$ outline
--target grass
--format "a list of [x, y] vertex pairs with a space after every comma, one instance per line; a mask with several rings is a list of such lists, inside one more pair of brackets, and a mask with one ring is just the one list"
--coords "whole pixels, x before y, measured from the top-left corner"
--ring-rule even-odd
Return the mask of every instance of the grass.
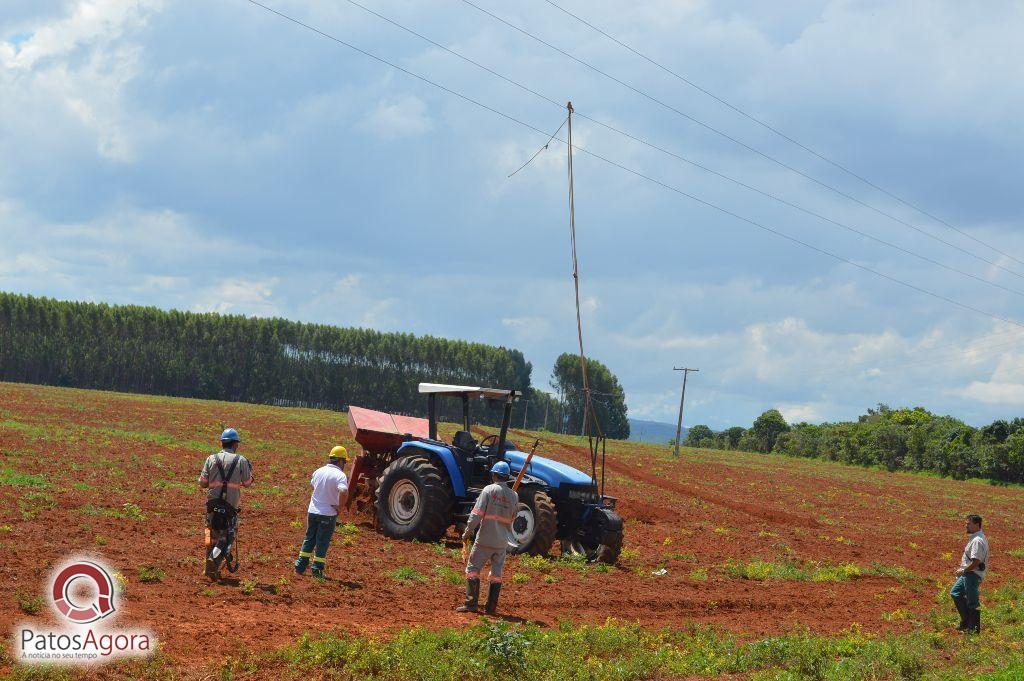
[[465, 582], [465, 578], [464, 574], [450, 567], [438, 565], [434, 567], [434, 572], [437, 578], [452, 585], [461, 585]]
[[405, 583], [420, 582], [425, 582], [426, 578], [416, 570], [409, 566], [403, 566], [387, 573], [394, 580]]
[[815, 563], [800, 564], [794, 561], [772, 562], [756, 559], [745, 562], [730, 560], [721, 567], [728, 576], [755, 581], [780, 580], [822, 582], [845, 582], [862, 574], [861, 568], [854, 564], [841, 564], [835, 565]]
[[20, 610], [25, 613], [31, 615], [35, 615], [42, 611], [45, 602], [42, 596], [31, 594], [19, 588], [15, 593], [15, 599]]
[[141, 583], [158, 583], [162, 581], [166, 575], [165, 571], [158, 567], [146, 565], [140, 565], [138, 568], [138, 578]]
[[27, 487], [43, 489], [51, 486], [42, 475], [34, 474], [22, 473], [9, 468], [0, 468], [0, 485], [20, 487]]

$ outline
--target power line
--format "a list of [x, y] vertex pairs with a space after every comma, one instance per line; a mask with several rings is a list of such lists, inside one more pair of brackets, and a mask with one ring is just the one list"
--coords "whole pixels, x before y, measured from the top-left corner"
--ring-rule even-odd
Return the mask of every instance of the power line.
[[[575, 144], [573, 148], [607, 164], [673, 192], [690, 199], [695, 202], [821, 254], [910, 289], [969, 311], [995, 319], [1014, 326], [1024, 328], [1023, 323], [974, 307], [889, 275], [814, 245], [776, 229], [717, 205], [601, 155]], [[549, 135], [545, 131], [506, 113], [347, 42], [254, 0], [245, 0], [250, 3], [304, 28], [430, 85], [543, 136]], [[556, 140], [565, 144], [569, 142], [556, 136]]]
[[[669, 150], [610, 124], [575, 111], [574, 114], [606, 129], [736, 185], [811, 216], [946, 270], [1019, 296], [1024, 297], [1024, 292], [978, 276], [880, 238], [748, 184], [675, 152]], [[354, 0], [346, 0], [351, 4], [402, 30], [407, 32], [463, 61], [472, 65], [560, 109], [564, 106], [551, 98], [486, 66], [479, 62], [420, 33], [413, 29]], [[507, 177], [512, 177], [525, 167], [550, 144], [550, 139], [526, 163]], [[1024, 275], [1008, 270], [1012, 274], [1024, 280]]]
[[548, 4], [602, 35], [665, 72], [728, 108], [843, 172], [904, 205], [964, 236], [1020, 264], [1024, 264], [1021, 260], [1001, 250], [906, 200], [871, 181], [847, 167], [797, 140], [761, 119], [733, 104], [652, 58], [586, 20], [550, 0], [544, 0]]
[[[674, 113], [739, 146], [846, 199], [915, 231], [927, 237], [996, 268], [1021, 276], [1003, 265], [967, 250], [866, 202], [768, 154], [709, 124], [626, 82], [516, 25], [469, 0], [460, 0], [465, 4], [585, 67]], [[1008, 254], [1002, 254], [1012, 259]]]

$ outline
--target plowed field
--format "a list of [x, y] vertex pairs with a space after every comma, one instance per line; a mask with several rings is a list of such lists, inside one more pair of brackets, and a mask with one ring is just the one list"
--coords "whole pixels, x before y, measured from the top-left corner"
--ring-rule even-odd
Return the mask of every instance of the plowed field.
[[[290, 570], [304, 530], [309, 476], [336, 442], [357, 450], [341, 413], [0, 384], [0, 570], [5, 588], [0, 609], [0, 627], [11, 632], [18, 621], [55, 621], [47, 607], [34, 616], [23, 613], [14, 594], [41, 594], [51, 566], [71, 555], [96, 554], [128, 580], [119, 621], [151, 627], [169, 656], [185, 666], [204, 664], [234, 649], [263, 650], [290, 643], [305, 631], [343, 630], [384, 635], [403, 627], [469, 626], [477, 618], [452, 612], [462, 593], [456, 541], [434, 545], [393, 542], [374, 532], [367, 517], [342, 514], [353, 526], [337, 533], [328, 558], [329, 581], [298, 578]], [[618, 565], [607, 569], [558, 561], [528, 565], [510, 558], [502, 604], [507, 619], [551, 626], [562, 620], [600, 622], [612, 617], [654, 627], [708, 623], [752, 638], [802, 627], [828, 635], [857, 625], [866, 632], [909, 631], [935, 607], [938, 588], [949, 584], [964, 543], [962, 515], [976, 511], [984, 515], [993, 557], [988, 589], [1024, 569], [1024, 560], [1007, 553], [1024, 545], [1024, 490], [761, 455], [688, 450], [676, 461], [668, 448], [616, 442], [609, 449], [608, 493], [618, 497], [626, 525], [626, 548]], [[257, 484], [244, 494], [240, 546], [242, 566], [235, 579], [212, 585], [201, 574], [203, 496], [195, 483], [205, 457], [214, 451], [222, 425], [236, 426], [245, 440], [240, 450], [253, 462]], [[540, 453], [587, 470], [586, 445], [571, 437], [547, 436]], [[534, 435], [513, 431], [511, 438], [525, 448]]]

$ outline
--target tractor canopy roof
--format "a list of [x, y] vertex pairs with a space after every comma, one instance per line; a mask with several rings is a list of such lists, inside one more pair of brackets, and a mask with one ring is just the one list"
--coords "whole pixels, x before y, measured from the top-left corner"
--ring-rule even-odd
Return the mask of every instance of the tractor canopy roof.
[[511, 396], [515, 399], [521, 397], [521, 392], [512, 390], [467, 386], [451, 385], [428, 383], [419, 383], [418, 392], [422, 394], [428, 394], [459, 397], [473, 397], [491, 399], [504, 399]]

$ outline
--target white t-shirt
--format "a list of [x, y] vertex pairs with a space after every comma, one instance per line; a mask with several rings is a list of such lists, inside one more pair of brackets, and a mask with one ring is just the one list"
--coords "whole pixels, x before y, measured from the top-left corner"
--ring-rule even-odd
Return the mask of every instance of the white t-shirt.
[[972, 571], [983, 581], [987, 573], [987, 563], [989, 552], [989, 544], [982, 530], [971, 535], [965, 547], [961, 563], [961, 568], [965, 568], [970, 564], [973, 559], [977, 558], [981, 563], [986, 565], [984, 570], [979, 568]]
[[314, 471], [311, 481], [313, 491], [307, 512], [321, 515], [334, 516], [338, 514], [338, 508], [340, 504], [340, 495], [348, 491], [348, 484], [346, 475], [340, 467], [332, 464], [328, 464]]

